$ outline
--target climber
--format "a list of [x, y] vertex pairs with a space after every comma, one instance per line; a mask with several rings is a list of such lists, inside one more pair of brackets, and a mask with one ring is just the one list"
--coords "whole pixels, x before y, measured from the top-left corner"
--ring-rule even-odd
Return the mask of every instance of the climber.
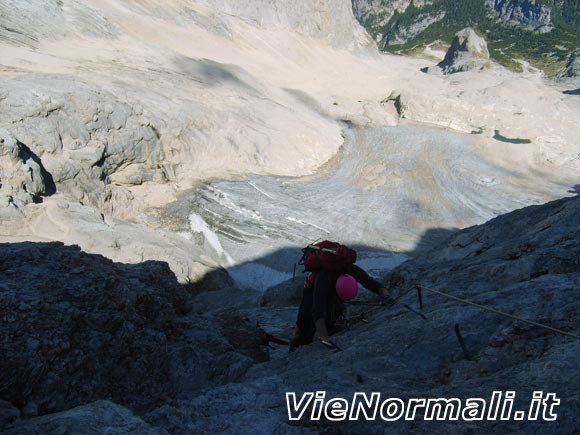
[[348, 301], [357, 296], [359, 283], [369, 290], [385, 298], [389, 297], [389, 291], [370, 276], [361, 268], [353, 264], [356, 260], [356, 251], [334, 242], [324, 241], [306, 248], [303, 260], [306, 270], [311, 272], [305, 282], [303, 288], [303, 293], [294, 332], [294, 336], [291, 342], [291, 351], [299, 346], [311, 343], [315, 335], [325, 344], [332, 333], [336, 332], [335, 323], [340, 317], [344, 310], [344, 301]]

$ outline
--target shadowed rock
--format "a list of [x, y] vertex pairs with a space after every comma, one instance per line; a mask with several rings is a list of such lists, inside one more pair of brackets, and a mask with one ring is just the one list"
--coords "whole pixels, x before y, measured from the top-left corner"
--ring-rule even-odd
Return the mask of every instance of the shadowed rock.
[[[192, 304], [186, 288], [180, 285], [166, 263], [150, 261], [135, 265], [115, 263], [101, 256], [84, 253], [77, 246], [65, 246], [59, 243], [0, 244], [0, 397], [23, 410], [28, 417], [63, 410], [99, 399], [109, 398], [134, 410], [150, 409], [163, 401], [192, 396], [195, 391], [213, 384], [237, 379], [254, 363], [268, 358], [267, 352], [260, 348], [259, 328], [234, 313], [225, 314], [215, 321], [191, 314]], [[3, 423], [9, 423], [14, 417], [4, 412]]]

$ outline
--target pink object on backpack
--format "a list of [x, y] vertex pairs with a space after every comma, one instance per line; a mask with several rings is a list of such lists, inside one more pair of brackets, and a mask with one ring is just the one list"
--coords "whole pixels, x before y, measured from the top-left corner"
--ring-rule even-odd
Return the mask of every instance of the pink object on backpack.
[[336, 291], [339, 297], [343, 300], [347, 301], [355, 298], [358, 292], [358, 284], [354, 277], [348, 274], [341, 274], [337, 280], [336, 285]]

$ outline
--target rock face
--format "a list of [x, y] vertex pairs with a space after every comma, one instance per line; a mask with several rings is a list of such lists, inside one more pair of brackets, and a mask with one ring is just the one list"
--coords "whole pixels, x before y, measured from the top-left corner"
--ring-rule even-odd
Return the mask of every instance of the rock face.
[[486, 0], [485, 5], [494, 10], [502, 21], [512, 24], [519, 25], [539, 33], [545, 33], [550, 32], [553, 28], [551, 17], [551, 11], [548, 6], [534, 0]]
[[384, 0], [352, 0], [352, 5], [355, 16], [360, 22], [367, 23], [379, 26], [385, 25], [393, 16], [397, 12], [405, 12], [406, 10], [411, 4], [413, 0], [397, 0], [384, 2]]
[[[85, 36], [98, 37], [106, 39], [114, 39], [117, 35], [115, 27], [95, 9], [77, 0], [65, 6], [61, 0], [53, 0], [41, 1], [35, 0], [22, 3], [16, 0], [6, 0], [0, 6], [0, 41], [6, 42], [15, 45], [35, 46], [42, 39], [59, 40], [71, 34], [79, 33]], [[74, 20], [67, 19], [64, 9], [73, 6], [73, 14]]]
[[288, 281], [269, 288], [265, 291], [261, 300], [261, 306], [274, 307], [299, 305], [302, 297], [303, 289], [303, 281], [302, 280]]
[[0, 205], [5, 206], [11, 203], [18, 206], [26, 205], [31, 202], [39, 202], [41, 196], [49, 195], [55, 192], [55, 187], [51, 176], [44, 168], [39, 158], [27, 147], [16, 139], [6, 130], [0, 128]]
[[[1, 236], [15, 240], [62, 240], [134, 265], [117, 263], [59, 243], [0, 244], [0, 431], [11, 433], [319, 433], [409, 433], [409, 425], [353, 422], [341, 427], [327, 421], [288, 423], [284, 392], [322, 390], [341, 397], [357, 391], [381, 391], [393, 397], [466, 397], [506, 386], [527, 394], [530, 385], [557, 392], [565, 405], [557, 430], [571, 431], [579, 393], [569, 380], [577, 374], [578, 347], [564, 338], [445, 302], [428, 300], [428, 323], [399, 307], [377, 312], [369, 322], [335, 337], [345, 351], [334, 355], [316, 343], [289, 355], [281, 349], [272, 356], [262, 347], [257, 322], [286, 339], [295, 320], [300, 286], [285, 283], [260, 296], [237, 289], [224, 271], [208, 273], [228, 253], [217, 237], [219, 231], [240, 251], [248, 251], [245, 236], [271, 247], [295, 237], [301, 241], [330, 228], [350, 227], [376, 248], [385, 234], [411, 241], [407, 227], [422, 225], [443, 209], [444, 224], [474, 210], [492, 215], [501, 205], [494, 190], [481, 188], [505, 182], [519, 205], [536, 198], [522, 176], [516, 186], [470, 169], [480, 167], [462, 142], [453, 142], [453, 158], [449, 160], [439, 135], [402, 147], [399, 140], [388, 141], [389, 151], [374, 159], [372, 138], [383, 133], [361, 127], [394, 121], [397, 116], [454, 128], [458, 125], [494, 127], [503, 122], [527, 129], [544, 150], [568, 158], [577, 138], [577, 108], [536, 81], [518, 82], [492, 76], [472, 87], [474, 75], [451, 80], [418, 73], [420, 61], [351, 55], [374, 47], [353, 20], [348, 1], [218, 0], [162, 0], [103, 2], [90, 0], [9, 2], [0, 4], [0, 125], [6, 145], [1, 148], [0, 191], [11, 213], [9, 231], [0, 210]], [[493, 222], [488, 230], [466, 230], [442, 252], [431, 251], [387, 276], [393, 289], [408, 289], [417, 280], [573, 332], [577, 315], [577, 202], [562, 201], [562, 210], [550, 206]], [[262, 185], [246, 174], [307, 175], [335, 154], [343, 140], [341, 119], [361, 125], [356, 145], [347, 152], [367, 157], [362, 178], [353, 166], [344, 166], [348, 189], [320, 178], [316, 195], [301, 195], [300, 182]], [[163, 206], [202, 179], [247, 176], [239, 197], [215, 191], [216, 207], [184, 208], [181, 218], [189, 222], [180, 235], [166, 230], [150, 208]], [[337, 199], [356, 206], [370, 204], [384, 222], [368, 232], [370, 214], [363, 212], [359, 226], [343, 214], [341, 223], [318, 208]], [[519, 426], [500, 423], [488, 427], [449, 423], [440, 432], [515, 432]], [[404, 191], [401, 207], [359, 193]], [[451, 332], [455, 321], [461, 324], [472, 360], [466, 360]], [[190, 218], [203, 212], [223, 220], [213, 233], [207, 224]], [[390, 211], [408, 213], [415, 221], [399, 217], [404, 233], [390, 225]], [[175, 278], [178, 271], [185, 282], [206, 274], [204, 281], [182, 287]], [[441, 183], [429, 173], [433, 167], [452, 174]], [[518, 170], [510, 159], [497, 163], [497, 171]], [[433, 192], [441, 190], [450, 196], [441, 209]], [[249, 199], [265, 204], [269, 214], [257, 213]], [[399, 1], [400, 10], [430, 3]], [[141, 218], [140, 198], [147, 203], [152, 214]], [[304, 214], [326, 218], [329, 225], [318, 225]], [[556, 179], [538, 176], [533, 188]], [[531, 232], [513, 233], [520, 220]], [[557, 137], [543, 127], [562, 125]], [[372, 257], [390, 265], [392, 255]], [[430, 424], [410, 428], [432, 433]], [[534, 99], [519, 99], [525, 88]], [[114, 218], [141, 219], [138, 224]], [[529, 150], [531, 163], [539, 147]], [[454, 210], [455, 198], [466, 202]], [[408, 152], [420, 154], [421, 165]]]
[[411, 40], [433, 24], [442, 20], [445, 16], [445, 11], [442, 11], [436, 14], [420, 14], [409, 26], [398, 25], [396, 26], [384, 36], [381, 45], [383, 47], [387, 45], [391, 45], [404, 44]]
[[[391, 44], [399, 44], [412, 39], [428, 26], [444, 18], [446, 14], [446, 5], [439, 2], [416, 0], [352, 0], [353, 10], [357, 18], [371, 33], [378, 32], [387, 25], [396, 13], [405, 14], [408, 10], [412, 11], [435, 5], [433, 9], [427, 12], [416, 15], [412, 18], [413, 24], [407, 27], [396, 27], [391, 30], [390, 35], [376, 35], [380, 46], [385, 46]], [[480, 0], [484, 5], [495, 13], [501, 21], [507, 24], [521, 26], [539, 33], [549, 32], [553, 29], [551, 8], [535, 0]]]
[[379, 0], [352, 0], [353, 10], [357, 18], [372, 34], [376, 34], [375, 38], [379, 48], [384, 49], [389, 45], [403, 44], [411, 40], [433, 24], [443, 19], [447, 13], [444, 10], [432, 11], [424, 13], [420, 13], [412, 19], [411, 23], [407, 25], [403, 25], [398, 22], [391, 26], [387, 32], [383, 31], [396, 13], [403, 14], [411, 7], [419, 9], [432, 5], [434, 1], [424, 0], [395, 0], [391, 1]]
[[481, 37], [471, 28], [465, 28], [456, 34], [451, 46], [448, 50], [443, 61], [438, 64], [444, 74], [449, 74], [468, 71], [474, 69], [482, 69], [489, 61], [489, 54], [485, 40]]
[[[299, 104], [294, 97], [268, 85], [238, 65], [206, 59], [207, 53], [169, 43], [168, 48], [157, 51], [140, 39], [140, 31], [150, 35], [147, 25], [161, 25], [179, 31], [188, 26], [198, 32], [226, 38], [228, 44], [233, 44], [232, 37], [243, 38], [260, 31], [286, 33], [329, 46], [371, 56], [376, 54], [376, 46], [354, 18], [349, 0], [333, 1], [270, 2], [263, 0], [241, 3], [217, 0], [191, 1], [175, 0], [169, 9], [161, 0], [141, 5], [131, 2], [94, 8], [91, 2], [81, 0], [68, 3], [34, 0], [23, 6], [14, 1], [4, 2], [0, 7], [0, 41], [14, 57], [14, 63], [30, 56], [32, 64], [6, 67], [0, 89], [0, 125], [37, 155], [53, 178], [58, 192], [120, 218], [135, 218], [149, 205], [169, 202], [177, 188], [185, 189], [200, 179], [237, 172], [293, 172], [288, 163], [294, 159], [296, 171], [308, 172], [326, 161], [340, 144], [340, 128], [324, 116], [317, 116], [311, 131], [313, 140], [304, 136], [312, 117], [292, 108]], [[283, 128], [301, 132], [295, 140], [310, 152], [312, 142], [320, 142], [320, 151], [305, 158], [305, 153], [290, 145], [281, 153], [274, 148], [289, 139]], [[44, 43], [60, 61], [46, 64], [45, 50], [39, 58], [32, 54]], [[320, 141], [318, 135], [323, 124], [334, 132], [331, 139]], [[141, 25], [135, 30], [130, 21], [119, 18], [125, 14], [140, 17]], [[212, 159], [213, 152], [225, 158], [218, 164]], [[160, 191], [148, 195], [151, 184]], [[106, 46], [104, 57], [94, 55]]]
[[282, 0], [253, 0], [242, 2], [234, 2], [226, 0], [205, 0], [201, 3], [207, 4], [212, 10], [216, 10], [255, 22], [264, 28], [275, 28], [284, 27], [293, 29], [304, 35], [326, 40], [333, 46], [341, 47], [360, 51], [375, 47], [365, 30], [355, 21], [350, 0], [330, 1], [326, 0], [298, 1], [289, 2]]
[[[200, 0], [194, 6], [183, 1], [175, 2], [178, 6], [176, 11], [166, 8], [163, 2], [151, 2], [147, 5], [141, 6], [127, 1], [126, 7], [140, 13], [148, 11], [163, 19], [170, 18], [179, 25], [184, 21], [191, 20], [209, 30], [227, 37], [231, 37], [231, 28], [230, 23], [219, 16], [236, 16], [266, 28], [275, 28], [284, 27], [295, 30], [302, 34], [325, 40], [335, 46], [364, 51], [368, 47], [372, 47], [372, 41], [354, 19], [350, 0], [331, 1], [325, 0], [286, 2], [282, 0], [269, 1], [265, 0], [253, 0], [242, 3], [223, 0]], [[37, 0], [30, 1], [24, 6], [16, 1], [10, 0], [0, 5], [0, 40], [16, 45], [28, 45], [33, 46], [43, 39], [58, 40], [75, 34], [112, 40], [117, 39], [122, 31], [101, 11], [79, 0], [65, 6], [62, 1], [50, 0], [45, 2]], [[181, 20], [173, 19], [181, 12]]]
[[[417, 276], [421, 276], [421, 281], [433, 284], [446, 282], [445, 274], [453, 270], [454, 287], [468, 286], [471, 290], [465, 290], [465, 294], [474, 294], [489, 289], [500, 289], [512, 285], [527, 284], [537, 278], [549, 279], [563, 278], [570, 273], [573, 278], [580, 270], [580, 262], [577, 257], [580, 252], [580, 231], [574, 221], [574, 217], [580, 209], [580, 195], [551, 202], [544, 205], [527, 207], [498, 217], [478, 226], [467, 228], [454, 234], [443, 244], [425, 253], [421, 258], [407, 262], [391, 273], [392, 277], [398, 276], [404, 271], [412, 271]], [[566, 295], [554, 295], [555, 298], [566, 298]]]
[[[71, 86], [66, 80], [55, 81], [44, 84], [37, 83], [31, 87], [30, 83], [12, 82], [0, 104], [3, 115], [0, 123], [11, 130], [5, 132], [18, 138], [38, 155], [37, 161], [42, 163], [60, 192], [75, 200], [103, 209], [121, 206], [123, 199], [115, 201], [120, 191], [128, 192], [126, 188], [149, 181], [163, 183], [171, 177], [170, 173], [164, 172], [161, 162], [163, 153], [158, 134], [147, 118], [143, 116], [142, 108], [121, 102], [109, 93], [87, 85], [75, 85], [74, 98], [65, 97]], [[38, 184], [43, 179], [37, 176]]]
[[[264, 70], [262, 60], [273, 67], [287, 69], [279, 61], [279, 50], [298, 53], [294, 63], [302, 68], [304, 46], [313, 46], [311, 55], [318, 63], [320, 47], [341, 56], [347, 52], [369, 57], [377, 54], [375, 45], [354, 18], [349, 1], [253, 2], [173, 0], [169, 6], [165, 1], [98, 3], [88, 0], [66, 2], [33, 0], [23, 4], [11, 0], [0, 4], [0, 41], [3, 60], [0, 70], [0, 127], [7, 142], [0, 147], [0, 219], [2, 236], [23, 240], [60, 240], [123, 262], [161, 259], [168, 262], [181, 281], [196, 280], [217, 264], [210, 248], [204, 250], [202, 241], [157, 231], [161, 225], [153, 210], [168, 204], [200, 180], [256, 173], [287, 175], [308, 174], [332, 157], [342, 142], [341, 125], [324, 113], [320, 113], [296, 97], [288, 83], [269, 80], [277, 74]], [[125, 231], [114, 230], [100, 214], [124, 220]], [[52, 195], [53, 204], [24, 208], [15, 206], [36, 203], [43, 196]], [[67, 219], [54, 219], [49, 214], [67, 210]], [[95, 217], [103, 222], [98, 230], [87, 222]], [[210, 43], [189, 44], [204, 34]], [[158, 33], [159, 28], [170, 29], [170, 33]], [[260, 65], [252, 60], [257, 53]], [[279, 48], [289, 40], [291, 46]]]
[[[150, 261], [136, 265], [117, 264], [103, 257], [84, 253], [74, 246], [66, 247], [59, 243], [38, 244], [28, 242], [17, 244], [0, 244], [0, 346], [2, 357], [0, 364], [0, 398], [18, 407], [28, 417], [63, 410], [99, 399], [109, 398], [134, 410], [150, 409], [163, 400], [191, 397], [194, 392], [215, 383], [236, 381], [254, 362], [268, 360], [268, 355], [260, 346], [260, 335], [256, 326], [231, 310], [212, 320], [189, 312], [195, 307], [185, 287], [179, 285], [166, 263]], [[16, 417], [2, 406], [2, 421], [7, 424]], [[229, 332], [234, 325], [236, 334]]]
[[[555, 392], [560, 400], [557, 428], [541, 422], [528, 422], [523, 433], [574, 433], [580, 392], [575, 382], [580, 344], [567, 337], [423, 292], [427, 322], [398, 306], [368, 314], [369, 324], [361, 323], [333, 338], [345, 351], [334, 354], [315, 343], [288, 354], [281, 349], [270, 359], [257, 342], [260, 334], [253, 325], [255, 318], [266, 317], [273, 329], [287, 335], [297, 312], [296, 299], [288, 293], [299, 289], [297, 283], [271, 289], [260, 308], [259, 301], [234, 310], [226, 309], [231, 299], [196, 305], [203, 293], [192, 299], [163, 263], [147, 262], [140, 265], [123, 265], [58, 244], [0, 244], [0, 397], [1, 432], [12, 435], [22, 433], [59, 433], [76, 430], [118, 433], [184, 434], [195, 433], [305, 433], [336, 432], [336, 425], [328, 420], [288, 422], [284, 392], [326, 391], [327, 397], [351, 397], [354, 392], [380, 392], [388, 397], [489, 397], [489, 392], [501, 389], [517, 391], [516, 409], [523, 409], [534, 390]], [[384, 277], [391, 291], [403, 293], [403, 302], [416, 307], [415, 284], [421, 284], [578, 335], [580, 268], [580, 231], [577, 224], [580, 196], [529, 207], [451, 234]], [[384, 422], [342, 422], [338, 433], [408, 433], [409, 427], [424, 432], [456, 433], [471, 430], [470, 422], [423, 422], [420, 417], [416, 422], [397, 421], [385, 429]], [[521, 421], [484, 422], [474, 433], [521, 431]], [[462, 351], [453, 333], [455, 322], [461, 326], [468, 359]], [[139, 419], [128, 410], [108, 402], [90, 402], [106, 397], [140, 412]], [[50, 415], [45, 414], [83, 404], [89, 405]]]
[[6, 426], [11, 425], [15, 423], [20, 419], [21, 415], [21, 411], [9, 402], [0, 399], [0, 429]]

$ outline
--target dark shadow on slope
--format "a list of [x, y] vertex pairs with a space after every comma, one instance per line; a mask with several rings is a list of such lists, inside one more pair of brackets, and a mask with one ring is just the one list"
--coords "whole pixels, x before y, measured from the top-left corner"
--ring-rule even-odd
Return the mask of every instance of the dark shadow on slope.
[[574, 186], [569, 190], [568, 189], [568, 193], [572, 193], [578, 195], [580, 194], [580, 184], [578, 184]]
[[101, 399], [113, 400], [138, 412], [144, 412], [174, 399], [192, 398], [200, 389], [235, 381], [254, 363], [268, 360], [268, 354], [261, 344], [261, 333], [254, 324], [234, 310], [225, 310], [210, 318], [192, 313], [193, 285], [180, 285], [166, 262], [148, 261], [137, 264], [116, 263], [100, 255], [84, 253], [78, 246], [66, 246], [59, 242], [45, 243], [24, 242], [20, 243], [0, 243], [0, 387], [0, 400], [6, 400], [21, 409], [28, 404], [37, 408], [39, 415], [56, 412]]
[[328, 113], [324, 110], [319, 102], [314, 98], [310, 95], [303, 91], [299, 89], [284, 88], [283, 90], [309, 109], [313, 111], [326, 118], [330, 118]]
[[564, 94], [571, 95], [580, 95], [580, 89], [576, 89], [574, 90], [569, 90], [563, 91]]
[[241, 78], [250, 74], [237, 65], [229, 64], [224, 64], [213, 61], [209, 59], [195, 59], [184, 56], [179, 56], [174, 59], [174, 62], [181, 71], [188, 76], [198, 80], [200, 82], [212, 87], [222, 86], [226, 85], [239, 87], [254, 93], [259, 93], [256, 89]]

